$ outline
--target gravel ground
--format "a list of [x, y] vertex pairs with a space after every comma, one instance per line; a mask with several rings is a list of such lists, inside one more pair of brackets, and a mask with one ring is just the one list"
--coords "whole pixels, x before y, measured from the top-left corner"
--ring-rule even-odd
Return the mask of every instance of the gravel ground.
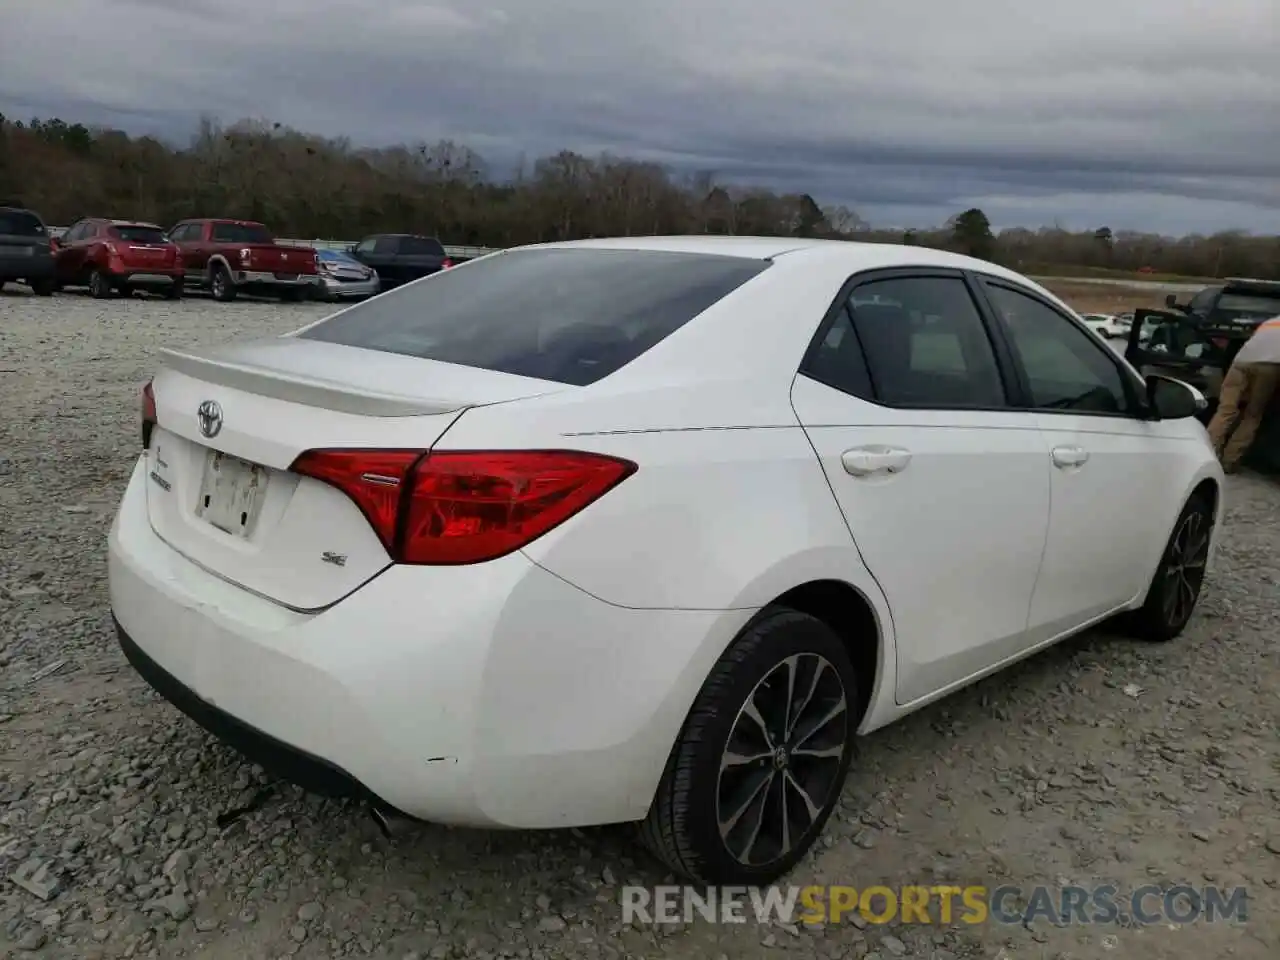
[[[1280, 489], [1257, 477], [1231, 477], [1226, 542], [1199, 612], [1181, 642], [1158, 649], [1097, 632], [1061, 646], [867, 739], [825, 843], [794, 877], [798, 883], [988, 884], [1246, 885], [1250, 894], [1248, 923], [1096, 927], [842, 924], [818, 929], [741, 924], [623, 927], [617, 887], [665, 881], [621, 828], [541, 834], [468, 832], [425, 826], [386, 840], [362, 811], [280, 788], [262, 807], [220, 830], [215, 818], [251, 797], [263, 778], [154, 695], [128, 668], [113, 641], [106, 602], [104, 536], [137, 450], [138, 392], [162, 347], [289, 330], [323, 313], [324, 307], [242, 302], [95, 301], [75, 294], [40, 300], [10, 286], [0, 301], [0, 956], [265, 958], [628, 957], [714, 958], [817, 957], [1191, 958], [1280, 957], [1280, 655]], [[34, 860], [55, 890], [9, 879]]]

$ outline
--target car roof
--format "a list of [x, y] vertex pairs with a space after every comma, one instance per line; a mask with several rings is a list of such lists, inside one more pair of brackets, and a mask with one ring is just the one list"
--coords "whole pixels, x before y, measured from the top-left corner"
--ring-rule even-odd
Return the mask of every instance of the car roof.
[[633, 237], [596, 239], [537, 244], [515, 249], [606, 249], [692, 253], [759, 259], [777, 260], [785, 257], [788, 261], [809, 259], [841, 262], [853, 273], [867, 270], [900, 267], [933, 267], [975, 271], [1043, 289], [1027, 277], [991, 262], [948, 251], [925, 247], [889, 243], [777, 237], [713, 236], [685, 236]]

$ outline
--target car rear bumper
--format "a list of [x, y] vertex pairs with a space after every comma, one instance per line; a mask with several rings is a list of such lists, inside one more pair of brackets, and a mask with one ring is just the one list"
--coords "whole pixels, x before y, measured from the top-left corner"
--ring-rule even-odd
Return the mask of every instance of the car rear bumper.
[[319, 792], [370, 797], [412, 817], [452, 824], [522, 828], [561, 827], [626, 821], [643, 818], [681, 724], [711, 664], [749, 612], [634, 610], [598, 601], [516, 553], [479, 566], [434, 568], [392, 567], [320, 614], [294, 612], [229, 583], [180, 556], [154, 533], [147, 518], [144, 461], [140, 460], [110, 531], [108, 564], [111, 605], [126, 655], [148, 682], [175, 705], [264, 767]]
[[0, 280], [39, 280], [52, 279], [55, 274], [54, 259], [50, 256], [36, 256], [32, 255], [18, 256], [0, 253]]
[[121, 283], [142, 286], [168, 286], [185, 281], [185, 271], [164, 271], [149, 269], [135, 271], [127, 270], [114, 274], [112, 278]]

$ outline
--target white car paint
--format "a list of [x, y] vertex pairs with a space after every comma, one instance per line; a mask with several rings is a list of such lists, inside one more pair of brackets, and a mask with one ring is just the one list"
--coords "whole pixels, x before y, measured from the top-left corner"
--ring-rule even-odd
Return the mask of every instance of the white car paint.
[[[1178, 515], [1194, 490], [1206, 482], [1221, 489], [1222, 475], [1200, 423], [1031, 411], [900, 409], [863, 400], [797, 372], [822, 321], [848, 278], [890, 267], [967, 270], [1010, 281], [1071, 312], [1045, 289], [1001, 267], [948, 253], [901, 246], [780, 239], [680, 237], [600, 240], [532, 248], [678, 251], [773, 260], [767, 269], [608, 377], [579, 386], [289, 337], [256, 344], [167, 355], [153, 383], [158, 424], [134, 469], [109, 537], [110, 604], [122, 631], [143, 654], [205, 702], [264, 734], [341, 769], [397, 810], [434, 822], [539, 829], [644, 819], [691, 706], [726, 648], [762, 608], [799, 585], [831, 581], [865, 604], [873, 632], [848, 640], [864, 646], [872, 670], [855, 725], [863, 735], [1113, 613], [1141, 605]], [[397, 563], [354, 501], [330, 485], [287, 469], [306, 449], [358, 447], [446, 451], [568, 449], [625, 458], [639, 469], [582, 511], [512, 553], [482, 563], [420, 566]], [[204, 459], [210, 448], [266, 467], [267, 490], [252, 536], [236, 539], [196, 517]], [[211, 439], [202, 435], [196, 408], [210, 399], [221, 405], [223, 428]], [[387, 302], [435, 282], [429, 277], [376, 299]], [[1063, 449], [1081, 451], [1079, 463], [1054, 466]], [[494, 256], [449, 271], [460, 277]]]
[[1107, 339], [1119, 338], [1128, 336], [1131, 324], [1123, 319], [1114, 315], [1104, 314], [1087, 313], [1079, 315], [1090, 329]]

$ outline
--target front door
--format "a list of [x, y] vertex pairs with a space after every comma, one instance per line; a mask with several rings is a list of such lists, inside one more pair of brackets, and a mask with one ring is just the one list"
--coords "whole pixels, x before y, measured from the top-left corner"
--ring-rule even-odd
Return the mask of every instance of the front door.
[[1039, 570], [1050, 508], [1049, 457], [1034, 414], [1009, 409], [1004, 369], [966, 280], [959, 272], [934, 271], [872, 278], [858, 284], [820, 335], [792, 389], [793, 407], [813, 444], [860, 553], [889, 601], [896, 640], [898, 703], [908, 703], [968, 679], [1025, 649], [1028, 610]]
[[1162, 436], [1158, 424], [1143, 419], [1140, 383], [1123, 367], [1113, 350], [1035, 291], [994, 278], [983, 283], [986, 296], [1003, 323], [1050, 452], [1052, 487], [1052, 507], [1043, 567], [1031, 607], [1029, 626], [1033, 643], [1048, 639], [1125, 605], [1146, 588], [1174, 518], [1167, 515], [1168, 504], [1179, 502], [1182, 473], [1177, 467], [1186, 441]]

